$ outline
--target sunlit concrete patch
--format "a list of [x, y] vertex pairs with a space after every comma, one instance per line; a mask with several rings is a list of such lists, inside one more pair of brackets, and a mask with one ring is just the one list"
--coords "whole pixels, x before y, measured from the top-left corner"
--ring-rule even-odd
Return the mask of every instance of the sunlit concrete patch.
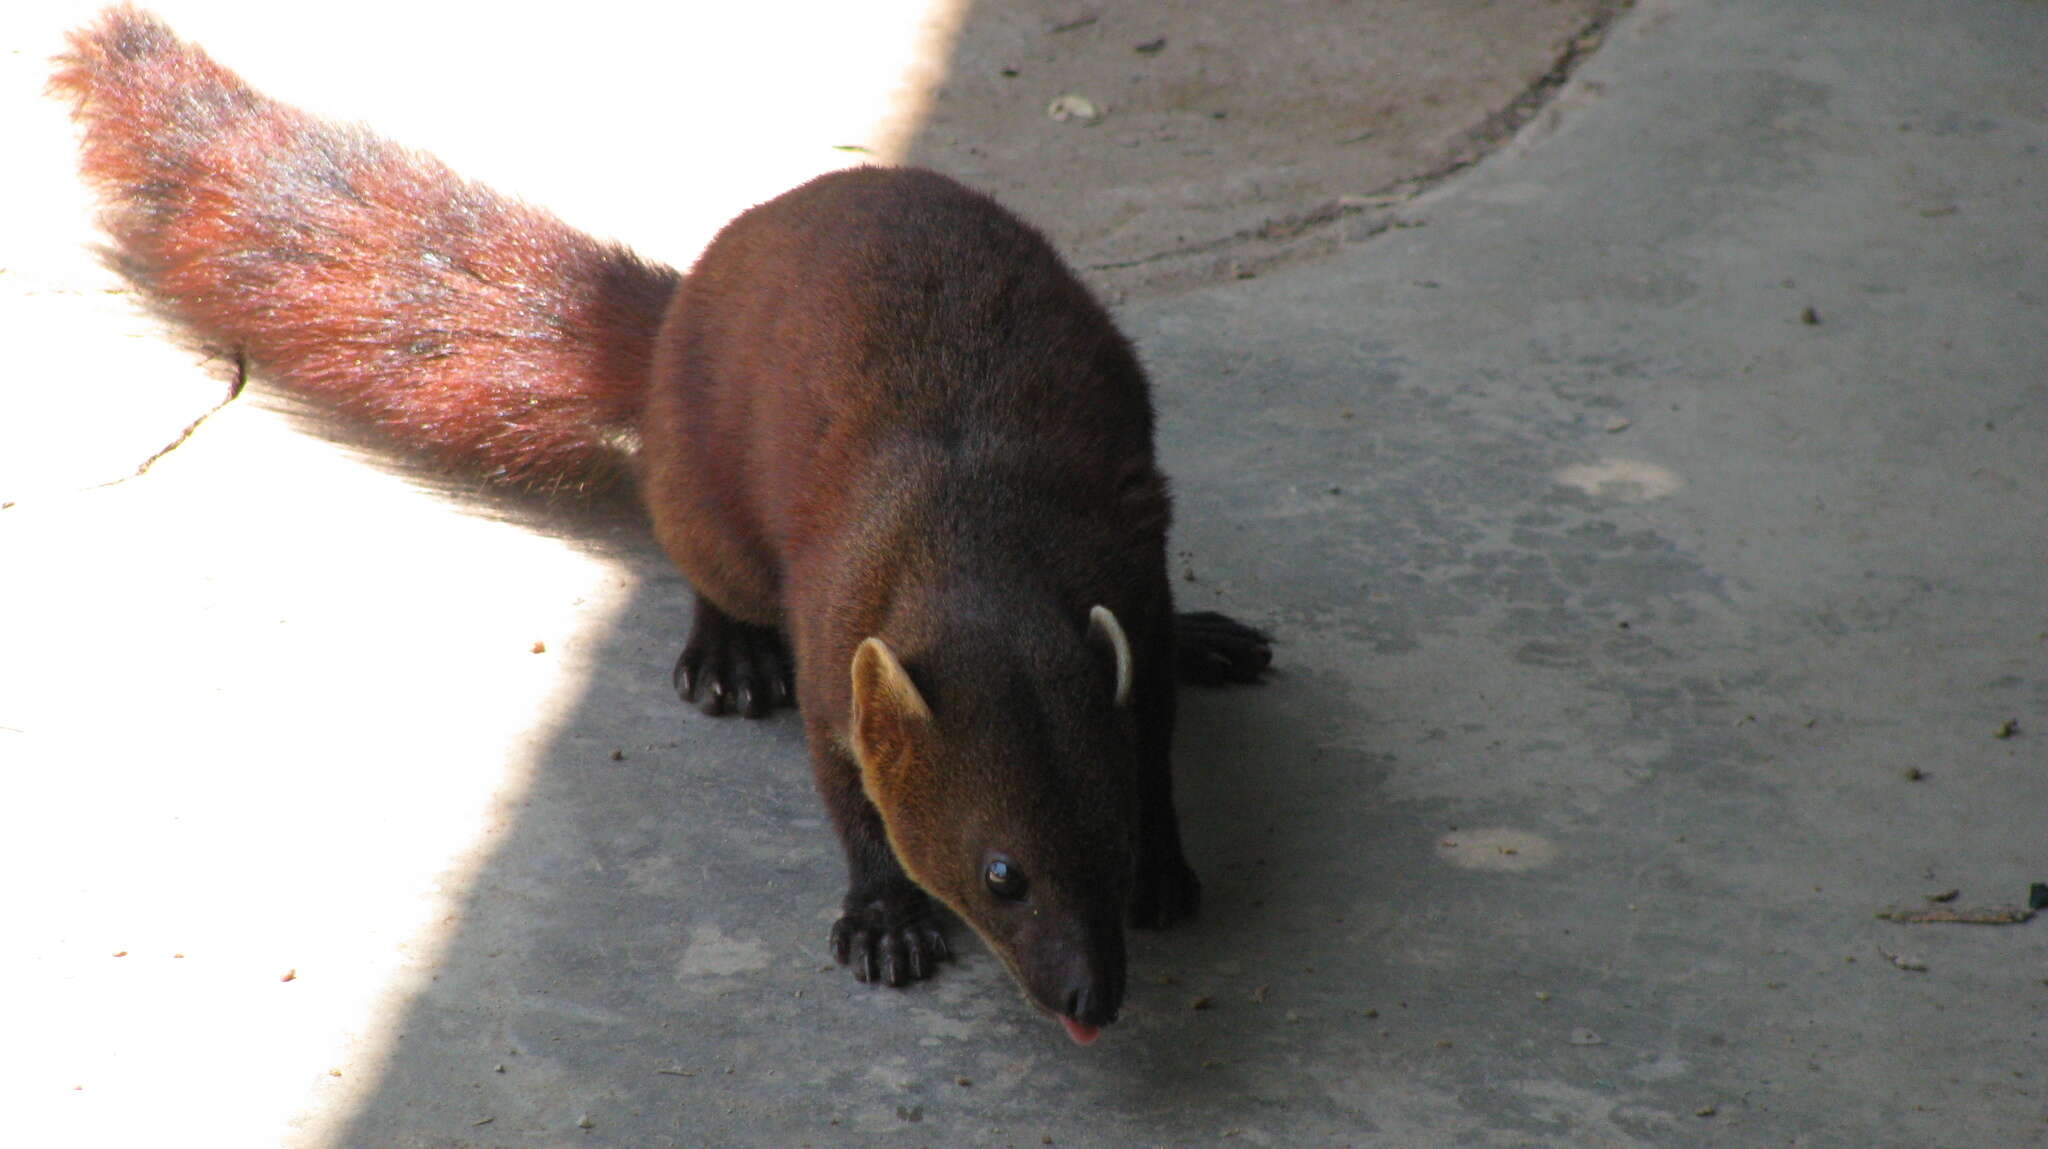
[[1557, 859], [1559, 851], [1553, 842], [1537, 834], [1505, 827], [1490, 827], [1451, 831], [1440, 836], [1435, 847], [1440, 858], [1462, 868], [1507, 872], [1522, 872], [1546, 866]]
[[1553, 481], [1593, 497], [1628, 503], [1643, 503], [1670, 496], [1684, 487], [1684, 481], [1675, 471], [1661, 465], [1641, 460], [1618, 458], [1605, 458], [1594, 462], [1568, 465], [1553, 474]]
[[[19, 826], [0, 852], [10, 872], [48, 875], [22, 885], [15, 910], [37, 926], [0, 960], [7, 984], [37, 986], [9, 1019], [38, 1040], [36, 1060], [12, 1081], [30, 1098], [20, 1144], [112, 1145], [145, 1142], [166, 1126], [206, 1128], [212, 1144], [323, 1145], [380, 1087], [408, 1006], [433, 985], [454, 938], [469, 927], [469, 894], [522, 809], [538, 756], [582, 694], [573, 666], [623, 603], [629, 576], [615, 564], [513, 524], [457, 514], [396, 476], [360, 465], [345, 448], [295, 435], [254, 407], [237, 404], [209, 423], [197, 450], [170, 454], [141, 482], [26, 502], [6, 512], [4, 551], [64, 559], [17, 565], [7, 575], [24, 602], [92, 602], [93, 630], [81, 633], [73, 611], [16, 612], [0, 630], [0, 726], [8, 726], [5, 806], [55, 815]], [[92, 689], [120, 665], [146, 666], [147, 689]], [[134, 555], [150, 555], [147, 579], [136, 580]], [[233, 504], [234, 517], [196, 512]]]

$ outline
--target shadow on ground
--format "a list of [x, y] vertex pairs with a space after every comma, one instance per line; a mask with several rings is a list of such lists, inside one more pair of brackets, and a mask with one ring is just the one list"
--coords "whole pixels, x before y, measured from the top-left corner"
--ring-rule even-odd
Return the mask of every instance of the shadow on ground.
[[[2041, 363], [1987, 331], [2038, 321], [2038, 268], [2016, 286], [1935, 254], [2018, 234], [2039, 215], [1979, 153], [2004, 138], [2040, 147], [2041, 116], [2003, 90], [1871, 89], [1852, 62], [1899, 52], [1880, 19], [1826, 12], [1772, 26], [1757, 10], [1662, 4], [1626, 20], [1614, 62], [1596, 62], [1579, 115], [1416, 207], [1416, 223], [1358, 257], [1129, 309], [1126, 319], [1154, 365], [1180, 511], [1174, 556], [1186, 602], [1270, 623], [1284, 644], [1272, 684], [1190, 700], [1180, 753], [1190, 847], [1212, 895], [1199, 924], [1138, 943], [1129, 1015], [1098, 1048], [1079, 1051], [1029, 1010], [976, 948], [936, 981], [899, 994], [858, 987], [822, 956], [840, 865], [808, 791], [797, 723], [709, 721], [684, 712], [626, 733], [616, 718], [659, 709], [688, 596], [650, 559], [579, 706], [546, 751], [517, 823], [479, 875], [431, 983], [412, 1001], [377, 1088], [340, 1140], [349, 1144], [1213, 1144], [1663, 1144], [1707, 1125], [1749, 1144], [1986, 1144], [2040, 1136], [2038, 943], [2019, 929], [1912, 933], [1870, 913], [1948, 884], [2007, 901], [2037, 878], [2041, 780], [2031, 743], [1996, 736], [2006, 718], [2043, 714], [2038, 575], [2017, 575], [2040, 532]], [[1920, 47], [1998, 61], [2045, 34], [2037, 10], [1985, 3]], [[1920, 378], [1970, 381], [1937, 401]]]

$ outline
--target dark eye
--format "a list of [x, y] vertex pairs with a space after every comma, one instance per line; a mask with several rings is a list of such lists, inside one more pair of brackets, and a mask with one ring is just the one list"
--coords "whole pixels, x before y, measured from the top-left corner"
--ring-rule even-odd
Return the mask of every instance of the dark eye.
[[1005, 857], [995, 855], [986, 862], [984, 876], [985, 882], [992, 894], [1001, 899], [1013, 901], [1021, 900], [1026, 893], [1028, 882], [1022, 869]]

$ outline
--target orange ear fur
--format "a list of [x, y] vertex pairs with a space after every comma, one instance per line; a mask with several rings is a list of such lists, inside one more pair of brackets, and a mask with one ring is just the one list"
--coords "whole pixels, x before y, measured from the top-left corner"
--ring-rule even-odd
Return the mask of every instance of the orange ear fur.
[[852, 691], [851, 743], [859, 766], [864, 790], [885, 818], [901, 796], [904, 772], [914, 764], [915, 750], [932, 718], [931, 711], [893, 651], [879, 638], [869, 637], [858, 646], [851, 665]]

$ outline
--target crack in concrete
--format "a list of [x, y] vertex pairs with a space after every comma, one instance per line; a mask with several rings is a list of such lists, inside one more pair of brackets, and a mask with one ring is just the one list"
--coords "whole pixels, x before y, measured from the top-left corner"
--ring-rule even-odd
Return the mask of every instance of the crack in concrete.
[[143, 460], [131, 473], [94, 485], [94, 489], [112, 487], [147, 474], [156, 463], [182, 446], [211, 418], [237, 399], [243, 392], [248, 382], [249, 372], [246, 355], [238, 350], [232, 356], [234, 371], [225, 396], [194, 418], [166, 444]]
[[[1205, 256], [1223, 257], [1222, 264], [1148, 280], [1142, 287], [1154, 290], [1190, 286], [1230, 275], [1243, 278], [1278, 264], [1328, 253], [1345, 244], [1370, 239], [1391, 230], [1423, 225], [1421, 221], [1402, 220], [1393, 208], [1406, 204], [1498, 151], [1545, 109], [1590, 55], [1604, 42], [1620, 14], [1634, 5], [1634, 0], [1616, 0], [1593, 14], [1567, 41], [1549, 68], [1500, 109], [1466, 131], [1454, 154], [1431, 169], [1380, 186], [1360, 195], [1345, 195], [1302, 212], [1273, 218], [1224, 236], [1178, 246], [1136, 258], [1087, 264], [1083, 270], [1095, 273], [1125, 271]], [[1388, 209], [1349, 235], [1331, 235], [1332, 227], [1377, 209]], [[1274, 247], [1262, 252], [1254, 250], [1267, 243]]]

